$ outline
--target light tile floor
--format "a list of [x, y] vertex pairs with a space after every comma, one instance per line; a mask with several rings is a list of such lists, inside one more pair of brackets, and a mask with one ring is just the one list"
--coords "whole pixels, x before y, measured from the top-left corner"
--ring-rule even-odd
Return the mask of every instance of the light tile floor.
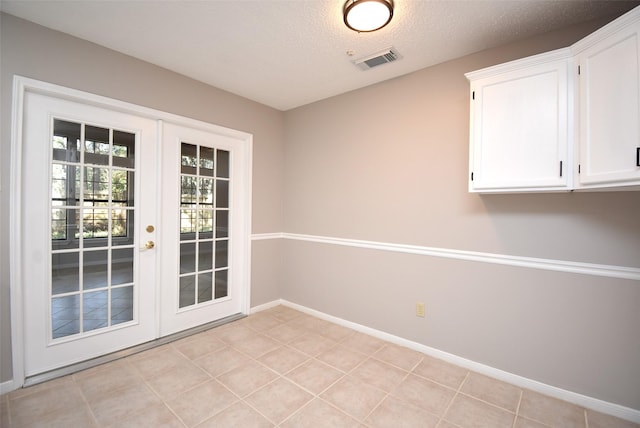
[[478, 374], [431, 357], [319, 319], [284, 306], [279, 306], [226, 325], [141, 353], [69, 376], [3, 395], [0, 400], [1, 427], [270, 427], [358, 427], [424, 427], [453, 428], [457, 427], [524, 428], [558, 427], [611, 428], [640, 426], [564, 402]]

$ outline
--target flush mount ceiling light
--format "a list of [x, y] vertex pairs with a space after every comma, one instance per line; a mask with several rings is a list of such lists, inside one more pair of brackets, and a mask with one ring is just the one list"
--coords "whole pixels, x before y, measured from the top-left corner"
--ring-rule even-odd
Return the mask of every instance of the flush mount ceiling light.
[[393, 14], [393, 0], [348, 0], [345, 4], [343, 9], [344, 19], [344, 23], [351, 29], [358, 32], [372, 32], [384, 27], [391, 21]]

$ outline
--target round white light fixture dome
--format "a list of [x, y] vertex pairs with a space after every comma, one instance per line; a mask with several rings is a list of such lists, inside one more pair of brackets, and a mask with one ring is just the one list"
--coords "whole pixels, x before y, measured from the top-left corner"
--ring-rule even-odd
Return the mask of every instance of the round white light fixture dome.
[[375, 31], [385, 26], [391, 21], [393, 14], [393, 0], [349, 0], [345, 3], [343, 12], [344, 16], [344, 23], [351, 29], [358, 32], [368, 32]]

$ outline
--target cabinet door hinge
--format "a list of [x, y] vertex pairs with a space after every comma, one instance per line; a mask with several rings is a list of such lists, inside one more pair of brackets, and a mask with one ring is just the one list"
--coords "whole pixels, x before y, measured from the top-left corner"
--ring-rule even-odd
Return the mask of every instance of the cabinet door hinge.
[[563, 161], [560, 161], [560, 177], [564, 176], [563, 175]]

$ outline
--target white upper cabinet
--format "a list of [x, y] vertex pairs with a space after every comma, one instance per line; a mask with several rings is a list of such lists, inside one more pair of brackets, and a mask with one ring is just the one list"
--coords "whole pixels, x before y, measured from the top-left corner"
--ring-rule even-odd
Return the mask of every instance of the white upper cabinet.
[[568, 190], [572, 176], [566, 172], [570, 161], [569, 140], [569, 89], [568, 78], [571, 54], [570, 49], [563, 49], [465, 74], [471, 81], [470, 165], [469, 188], [470, 192], [535, 191]]
[[639, 13], [626, 15], [577, 43], [573, 47], [579, 68], [578, 83], [579, 92], [578, 141], [579, 158], [578, 162], [577, 187], [617, 187], [633, 185], [640, 185], [640, 26]]
[[509, 192], [542, 192], [599, 189], [640, 190], [640, 6], [570, 47], [465, 74], [471, 83], [469, 191], [486, 193]]

